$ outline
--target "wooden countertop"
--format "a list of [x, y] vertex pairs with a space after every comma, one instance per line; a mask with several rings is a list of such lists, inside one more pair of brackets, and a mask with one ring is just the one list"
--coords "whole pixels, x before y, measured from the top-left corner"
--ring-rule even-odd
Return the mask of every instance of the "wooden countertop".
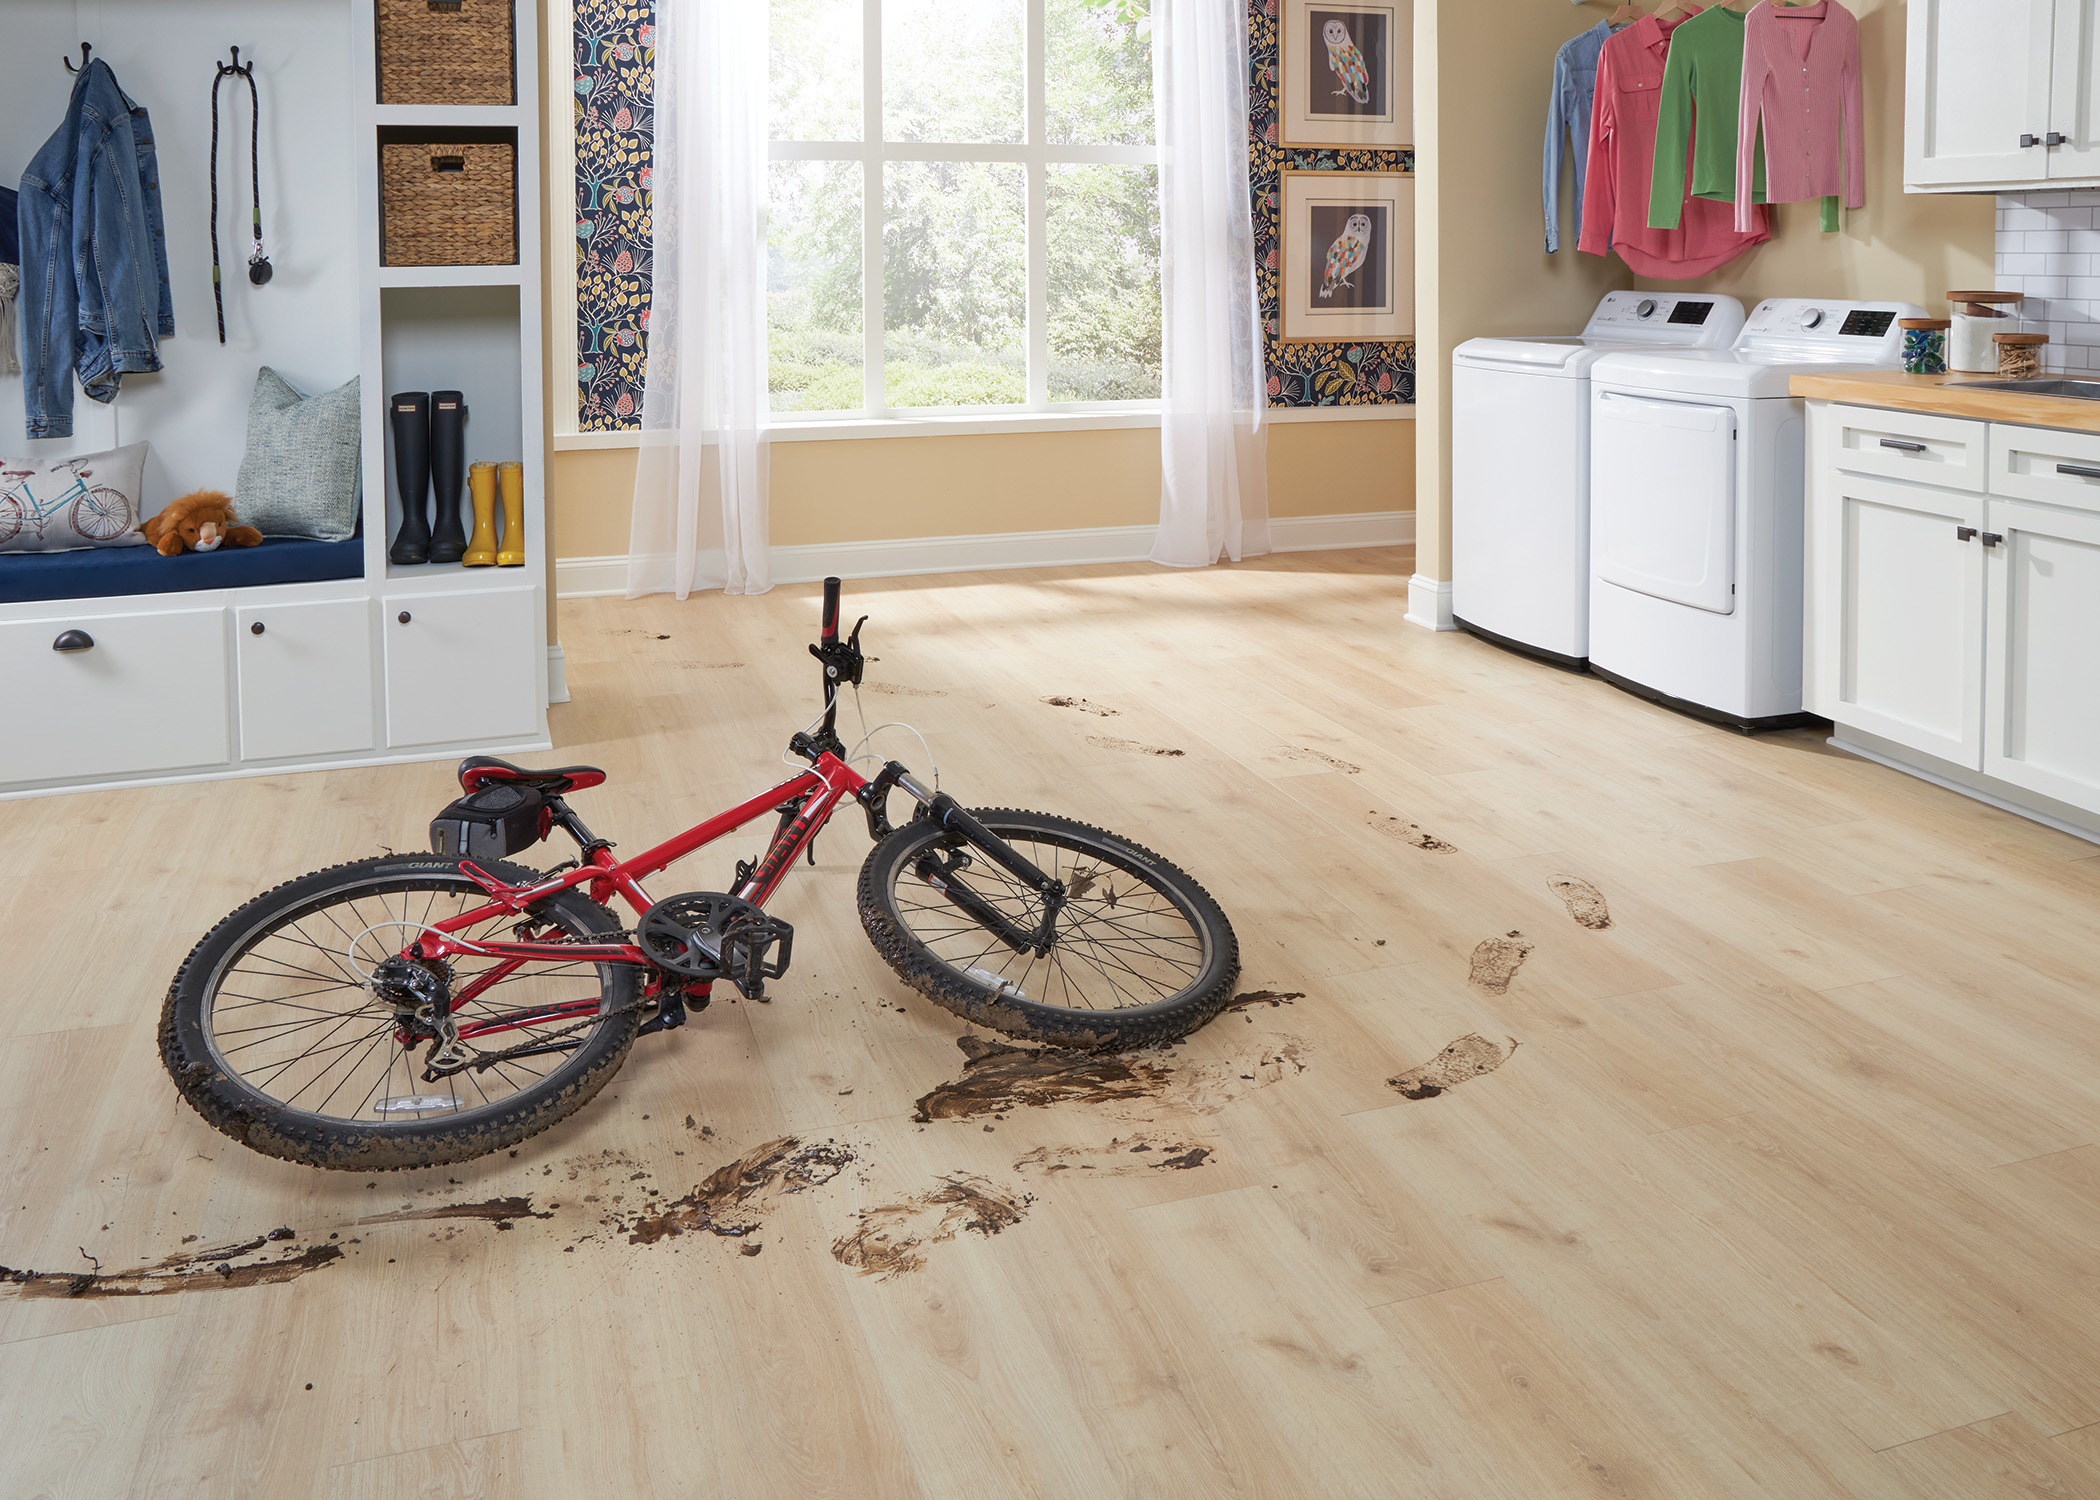
[[2041, 427], [2100, 433], [2100, 401], [1961, 388], [1961, 382], [1995, 379], [1985, 374], [1912, 375], [1894, 371], [1794, 375], [1789, 382], [1792, 396]]

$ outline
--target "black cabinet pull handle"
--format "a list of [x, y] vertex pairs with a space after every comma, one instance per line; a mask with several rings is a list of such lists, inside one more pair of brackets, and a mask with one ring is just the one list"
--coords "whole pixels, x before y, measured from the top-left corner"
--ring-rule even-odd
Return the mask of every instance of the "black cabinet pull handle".
[[403, 610], [396, 616], [399, 623], [405, 625], [410, 623], [411, 617], [410, 612]]
[[2056, 473], [2078, 477], [2100, 479], [2100, 467], [2085, 465], [2060, 463], [2055, 466]]
[[1961, 526], [1956, 527], [1957, 540], [1965, 543], [1974, 539], [1977, 535], [1977, 528], [1969, 526]]
[[1980, 540], [1985, 547], [1995, 547], [2005, 540], [2002, 534], [1983, 532], [1980, 536]]
[[92, 637], [85, 631], [76, 628], [66, 630], [57, 636], [53, 643], [53, 650], [63, 653], [73, 653], [92, 649], [95, 643]]
[[1905, 452], [1920, 453], [1928, 451], [1927, 444], [1890, 438], [1883, 438], [1878, 441], [1881, 447]]
[[2019, 143], [2022, 148], [2027, 148], [2042, 144], [2041, 139], [2033, 134], [2023, 133], [2019, 138]]
[[250, 629], [253, 635], [259, 636], [265, 633], [265, 626], [263, 622], [258, 620], [252, 623]]
[[2051, 131], [2046, 134], [2043, 139], [2043, 145], [2053, 147], [2064, 144], [2068, 138], [2062, 133]]

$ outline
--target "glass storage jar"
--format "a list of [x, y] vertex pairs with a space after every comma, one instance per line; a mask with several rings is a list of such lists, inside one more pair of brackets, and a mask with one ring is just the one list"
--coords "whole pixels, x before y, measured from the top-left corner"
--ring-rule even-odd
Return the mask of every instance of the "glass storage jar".
[[1907, 374], [1941, 374], [1947, 371], [1947, 340], [1951, 319], [1918, 318], [1914, 319], [1901, 319], [1903, 368]]

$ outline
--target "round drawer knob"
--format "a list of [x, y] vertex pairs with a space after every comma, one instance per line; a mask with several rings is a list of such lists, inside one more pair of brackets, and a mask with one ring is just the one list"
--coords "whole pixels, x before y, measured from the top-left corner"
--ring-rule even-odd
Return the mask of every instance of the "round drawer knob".
[[76, 628], [66, 630], [56, 637], [53, 643], [53, 650], [64, 653], [73, 653], [92, 649], [95, 643], [92, 637], [85, 631]]
[[398, 614], [397, 619], [399, 623], [405, 625], [410, 623], [411, 617], [410, 612], [403, 610]]
[[265, 624], [259, 620], [252, 623], [250, 628], [251, 634], [259, 636], [265, 633]]

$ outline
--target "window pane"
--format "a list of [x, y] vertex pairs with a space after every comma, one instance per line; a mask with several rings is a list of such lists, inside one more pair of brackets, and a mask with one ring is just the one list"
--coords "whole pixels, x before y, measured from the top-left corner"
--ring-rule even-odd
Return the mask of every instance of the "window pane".
[[767, 269], [770, 408], [775, 411], [858, 410], [863, 408], [862, 232], [862, 168], [858, 162], [771, 162]]
[[1051, 165], [1047, 182], [1049, 400], [1058, 401], [1157, 399], [1160, 395], [1161, 337], [1160, 241], [1157, 168], [1149, 166]]
[[862, 0], [770, 0], [771, 138], [777, 140], [860, 140], [862, 136]]
[[1020, 143], [1024, 125], [1021, 0], [883, 0], [883, 127], [889, 140], [955, 143]]
[[1154, 137], [1150, 17], [1145, 14], [1147, 0], [1045, 0], [1045, 92], [1047, 140], [1057, 144], [1152, 144]]
[[886, 404], [891, 407], [1019, 404], [1026, 400], [1025, 168], [1013, 163], [893, 162], [885, 165], [884, 242], [885, 309], [884, 360]]

